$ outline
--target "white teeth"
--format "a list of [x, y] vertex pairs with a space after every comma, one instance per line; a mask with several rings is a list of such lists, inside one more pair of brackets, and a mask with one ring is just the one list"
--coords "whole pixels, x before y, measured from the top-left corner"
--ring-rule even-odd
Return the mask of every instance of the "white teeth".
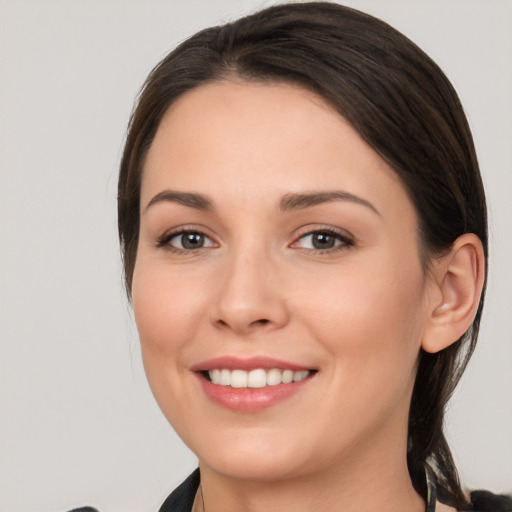
[[218, 369], [214, 369], [209, 372], [210, 377], [212, 381], [219, 382], [221, 381], [221, 370]]
[[243, 388], [247, 387], [247, 380], [248, 374], [246, 371], [240, 370], [233, 370], [231, 373], [231, 387], [236, 388]]
[[294, 383], [295, 382], [305, 379], [308, 375], [310, 373], [306, 370], [302, 371], [300, 371], [294, 372], [293, 379]]
[[285, 383], [291, 383], [293, 380], [294, 372], [291, 370], [284, 370], [282, 376], [282, 382]]
[[231, 382], [231, 372], [226, 369], [222, 369], [224, 370], [220, 370], [220, 378], [218, 382], [221, 385], [226, 386], [230, 386]]
[[266, 386], [266, 374], [265, 370], [261, 369], [257, 369], [249, 372], [247, 380], [247, 386], [251, 388], [261, 388]]
[[262, 369], [256, 369], [248, 372], [243, 370], [213, 369], [208, 372], [210, 380], [213, 384], [225, 386], [230, 386], [234, 388], [262, 388], [266, 386], [274, 386], [282, 383], [286, 384], [303, 380], [311, 374], [310, 370], [295, 371], [287, 369], [288, 370], [275, 369], [266, 370]]
[[277, 385], [281, 383], [282, 381], [282, 374], [281, 370], [277, 369], [270, 369], [266, 374], [266, 384], [270, 386]]

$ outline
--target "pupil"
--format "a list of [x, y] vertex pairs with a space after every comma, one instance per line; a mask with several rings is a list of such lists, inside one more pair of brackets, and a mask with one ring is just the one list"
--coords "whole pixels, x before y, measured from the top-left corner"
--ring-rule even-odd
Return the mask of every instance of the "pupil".
[[182, 246], [187, 249], [196, 249], [202, 247], [204, 244], [204, 236], [199, 233], [188, 233], [183, 235], [182, 236]]
[[335, 240], [333, 236], [325, 233], [318, 233], [313, 236], [313, 246], [317, 249], [328, 249], [333, 247], [334, 245]]

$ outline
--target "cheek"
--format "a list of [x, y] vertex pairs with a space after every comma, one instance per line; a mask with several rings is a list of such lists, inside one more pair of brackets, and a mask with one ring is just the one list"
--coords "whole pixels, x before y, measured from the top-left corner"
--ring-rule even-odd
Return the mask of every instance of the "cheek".
[[[188, 356], [200, 324], [200, 318], [206, 314], [206, 290], [198, 290], [197, 285], [183, 278], [182, 273], [170, 273], [168, 266], [150, 258], [146, 260], [141, 257], [135, 268], [132, 291], [134, 313], [140, 340], [143, 363], [147, 379], [156, 401], [169, 422], [176, 428], [186, 419], [188, 404], [192, 403], [193, 398], [190, 394], [190, 389], [184, 383], [189, 379], [189, 370], [187, 364]], [[189, 425], [181, 431], [186, 434]]]
[[[414, 369], [420, 346], [423, 322], [424, 277], [420, 266], [404, 262], [395, 265], [392, 258], [383, 257], [379, 260], [373, 260], [371, 265], [350, 265], [336, 273], [331, 273], [328, 279], [319, 279], [304, 286], [312, 293], [303, 294], [304, 327], [321, 342], [330, 353], [334, 364], [343, 369], [339, 374], [343, 378], [367, 378], [369, 382], [386, 381], [405, 377], [407, 380]], [[325, 286], [319, 287], [318, 282], [324, 282]]]
[[142, 261], [135, 266], [132, 292], [134, 313], [140, 340], [143, 359], [148, 379], [151, 383], [161, 374], [167, 377], [185, 369], [182, 359], [186, 354], [185, 348], [194, 337], [199, 324], [198, 319], [205, 314], [206, 298], [203, 290], [198, 290], [194, 283], [183, 283], [177, 273], [171, 274], [163, 268], [159, 262], [146, 263]]
[[356, 436], [361, 432], [378, 431], [389, 418], [395, 418], [401, 428], [406, 417], [415, 376], [422, 331], [422, 293], [423, 281], [421, 272], [411, 271], [403, 268], [391, 280], [389, 274], [383, 279], [382, 272], [365, 270], [359, 275], [355, 268], [338, 279], [332, 279], [322, 291], [311, 294], [305, 303], [302, 327], [328, 351], [325, 373], [327, 387], [322, 403], [316, 405], [320, 417], [330, 417], [330, 423], [321, 427], [326, 438], [335, 438], [342, 431], [350, 438]]

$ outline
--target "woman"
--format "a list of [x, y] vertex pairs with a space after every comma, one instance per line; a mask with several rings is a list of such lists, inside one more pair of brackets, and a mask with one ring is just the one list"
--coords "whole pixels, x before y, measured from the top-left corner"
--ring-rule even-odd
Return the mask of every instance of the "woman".
[[510, 500], [477, 493], [469, 499], [462, 491], [443, 430], [443, 410], [474, 349], [481, 317], [486, 275], [487, 237], [485, 198], [471, 135], [456, 93], [438, 67], [417, 47], [382, 21], [345, 7], [322, 2], [276, 6], [226, 25], [204, 30], [183, 43], [157, 66], [148, 78], [131, 121], [121, 165], [119, 185], [119, 226], [128, 294], [132, 298], [147, 376], [156, 400], [172, 426], [199, 458], [199, 469], [167, 499], [161, 511], [300, 510], [510, 510]]

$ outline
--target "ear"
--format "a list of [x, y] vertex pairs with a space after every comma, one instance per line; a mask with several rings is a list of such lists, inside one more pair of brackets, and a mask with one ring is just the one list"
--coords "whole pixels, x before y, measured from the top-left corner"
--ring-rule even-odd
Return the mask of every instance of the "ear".
[[477, 311], [485, 279], [485, 259], [481, 241], [476, 235], [467, 233], [457, 239], [448, 253], [434, 261], [430, 276], [431, 280], [427, 314], [427, 322], [423, 335], [421, 347], [427, 352], [435, 353], [440, 351], [457, 341], [470, 327]]

